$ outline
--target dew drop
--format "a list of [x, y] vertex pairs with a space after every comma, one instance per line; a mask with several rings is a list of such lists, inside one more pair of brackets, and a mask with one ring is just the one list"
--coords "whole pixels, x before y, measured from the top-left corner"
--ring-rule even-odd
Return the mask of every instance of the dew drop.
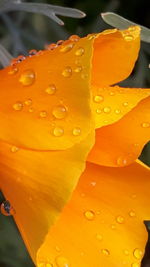
[[73, 35], [69, 37], [69, 40], [76, 42], [80, 40], [80, 37], [77, 35]]
[[22, 85], [27, 86], [29, 86], [33, 84], [35, 80], [35, 74], [33, 70], [27, 70], [23, 72], [20, 77], [19, 81]]
[[55, 107], [54, 108], [52, 112], [53, 116], [57, 119], [61, 119], [65, 118], [65, 117], [67, 114], [67, 110], [65, 106], [59, 105]]
[[115, 92], [111, 91], [110, 94], [110, 96], [114, 96], [115, 94]]
[[115, 230], [116, 229], [116, 225], [112, 224], [111, 227], [112, 230]]
[[53, 135], [57, 137], [59, 137], [63, 136], [64, 132], [63, 128], [59, 127], [55, 127], [53, 130]]
[[43, 110], [42, 112], [41, 110], [39, 114], [40, 118], [46, 118], [47, 116], [47, 112]]
[[1, 202], [0, 210], [2, 214], [6, 216], [10, 216], [15, 214], [15, 211], [8, 200], [4, 201], [2, 204]]
[[118, 109], [116, 109], [115, 112], [116, 114], [120, 114], [122, 112]]
[[68, 259], [62, 256], [58, 256], [58, 258], [57, 256], [55, 260], [57, 267], [69, 267], [70, 265]]
[[11, 152], [14, 153], [18, 152], [19, 148], [15, 146], [12, 146], [11, 148]]
[[110, 255], [110, 253], [108, 249], [102, 249], [101, 251], [103, 255], [108, 256]]
[[123, 105], [123, 106], [127, 107], [128, 106], [128, 102], [124, 102]]
[[79, 66], [75, 68], [74, 71], [74, 72], [79, 73], [82, 71], [82, 66]]
[[96, 113], [99, 114], [103, 113], [102, 112], [102, 110], [98, 108], [97, 110], [96, 108]]
[[25, 100], [24, 104], [28, 106], [32, 105], [32, 100], [30, 99], [26, 99], [28, 100]]
[[58, 41], [57, 42], [58, 47], [59, 46], [63, 44], [64, 42], [64, 40], [60, 40]]
[[81, 133], [81, 129], [79, 127], [75, 127], [72, 132], [73, 135], [75, 136], [79, 136]]
[[77, 49], [75, 53], [76, 56], [82, 56], [84, 53], [84, 48], [81, 47]]
[[88, 210], [84, 212], [84, 215], [86, 219], [91, 221], [94, 220], [95, 216], [95, 214], [92, 210]]
[[13, 104], [13, 109], [16, 111], [21, 111], [23, 108], [23, 104], [20, 102], [15, 102], [17, 103]]
[[16, 66], [12, 66], [10, 70], [8, 72], [9, 75], [13, 75], [17, 73], [18, 72], [18, 68]]
[[29, 111], [31, 113], [35, 112], [34, 111], [34, 109], [33, 108], [29, 108], [28, 112]]
[[134, 39], [133, 35], [125, 35], [124, 38], [126, 41], [132, 41]]
[[130, 218], [131, 217], [135, 217], [136, 215], [134, 211], [132, 209], [129, 213]]
[[111, 108], [109, 107], [104, 107], [104, 109], [103, 109], [105, 113], [110, 113], [111, 112]]
[[52, 95], [56, 93], [56, 88], [54, 84], [50, 84], [45, 90], [46, 93], [50, 95]]
[[94, 96], [94, 102], [99, 103], [103, 101], [104, 99], [105, 98], [101, 95], [98, 95]]
[[144, 122], [140, 125], [144, 128], [149, 128], [150, 127], [150, 123], [148, 122]]
[[36, 55], [37, 54], [37, 50], [33, 49], [29, 51], [29, 55], [30, 57]]
[[72, 71], [71, 66], [70, 68], [69, 66], [65, 68], [62, 72], [62, 74], [63, 76], [69, 78], [67, 77], [71, 77], [72, 73]]
[[45, 262], [41, 262], [37, 264], [37, 267], [53, 267], [53, 264]]
[[141, 259], [143, 255], [142, 249], [141, 251], [139, 248], [136, 248], [133, 252], [134, 257], [137, 259]]
[[124, 222], [125, 221], [123, 216], [120, 215], [116, 217], [116, 222], [120, 224], [123, 224]]
[[67, 44], [65, 46], [65, 44], [61, 46], [60, 51], [60, 52], [64, 53], [68, 52], [73, 48], [74, 44], [72, 43]]

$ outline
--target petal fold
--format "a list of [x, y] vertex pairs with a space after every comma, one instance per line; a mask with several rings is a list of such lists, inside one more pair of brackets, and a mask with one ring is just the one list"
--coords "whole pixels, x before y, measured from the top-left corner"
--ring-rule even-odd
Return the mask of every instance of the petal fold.
[[42, 152], [25, 150], [0, 142], [0, 172], [1, 176], [0, 183], [0, 187], [5, 197], [11, 204], [15, 211], [14, 218], [20, 231], [31, 256], [34, 261], [35, 261], [37, 249], [39, 248], [45, 237], [50, 227], [55, 221], [64, 206], [69, 199], [77, 183], [79, 178], [85, 167], [85, 162], [87, 155], [93, 143], [93, 133], [88, 138], [81, 143], [76, 145], [69, 149], [64, 151], [56, 151]]
[[150, 180], [150, 170], [143, 165], [145, 164], [136, 163], [124, 168], [120, 168], [104, 167], [88, 163], [85, 171], [81, 178], [69, 204], [65, 207], [57, 223], [52, 227], [47, 236], [43, 245], [40, 249], [38, 253], [37, 261], [40, 267], [43, 263], [55, 266], [82, 267], [101, 266], [106, 267], [110, 266], [115, 267], [128, 266], [139, 266], [143, 255], [147, 239], [147, 233], [143, 221], [150, 220], [150, 200], [149, 196]]
[[88, 161], [96, 163], [101, 165], [108, 166], [125, 166], [130, 164], [138, 158], [144, 146], [150, 139], [150, 97], [143, 100], [134, 108], [121, 119], [115, 123], [111, 125], [106, 126], [96, 130], [96, 140], [95, 144], [88, 157]]

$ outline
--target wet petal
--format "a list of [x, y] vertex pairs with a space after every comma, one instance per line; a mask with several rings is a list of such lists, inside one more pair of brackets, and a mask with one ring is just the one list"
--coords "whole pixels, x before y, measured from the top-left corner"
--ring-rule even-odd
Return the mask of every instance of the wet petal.
[[143, 221], [150, 219], [150, 200], [149, 196], [150, 180], [150, 174], [149, 169], [137, 163], [135, 163], [127, 167], [121, 168], [102, 167], [92, 164], [87, 164], [86, 170], [82, 176], [69, 204], [65, 208], [60, 218], [57, 222], [51, 229], [43, 245], [38, 253], [38, 266], [44, 262], [53, 266], [83, 267], [100, 266], [108, 267], [109, 266], [115, 267], [126, 266], [139, 267], [141, 259], [143, 255], [147, 237], [147, 233]]
[[88, 157], [88, 161], [94, 162], [101, 165], [110, 166], [124, 166], [132, 163], [136, 159], [137, 159], [141, 152], [144, 146], [150, 139], [150, 96], [142, 101], [119, 121], [111, 125], [106, 126], [96, 130], [96, 142]]
[[42, 242], [50, 227], [55, 221], [61, 210], [68, 200], [78, 181], [78, 179], [83, 171], [85, 166], [85, 161], [89, 150], [93, 142], [93, 137], [88, 135], [88, 138], [83, 142], [74, 146], [70, 149], [64, 151], [42, 152], [24, 150], [13, 146], [13, 147], [4, 143], [0, 142], [0, 172], [1, 176], [0, 183], [0, 187], [6, 199], [8, 200], [15, 211], [14, 218], [20, 231], [33, 260], [35, 261], [36, 253]]
[[92, 64], [93, 65], [92, 72], [92, 85], [100, 87], [114, 84], [119, 82], [128, 77], [132, 70], [137, 59], [140, 46], [140, 28], [137, 26], [133, 26], [125, 30], [121, 30], [114, 29], [105, 31], [95, 39], [93, 50], [94, 49]]
[[141, 100], [150, 96], [150, 89], [143, 89], [137, 88], [139, 89], [131, 88], [123, 88], [118, 86], [110, 87], [104, 87], [100, 88], [92, 86], [92, 90], [93, 96], [92, 107], [92, 111], [93, 111], [96, 124], [96, 128], [98, 128], [115, 122], [122, 118], [122, 117], [136, 106]]
[[46, 150], [65, 149], [70, 147], [84, 139], [91, 130], [90, 92], [90, 63], [92, 51], [92, 39], [82, 38], [77, 37], [65, 42], [60, 46], [55, 45], [55, 49], [40, 51], [34, 56], [26, 58], [20, 57], [19, 60], [24, 60], [20, 63], [14, 62], [14, 65], [0, 71], [0, 80], [1, 84], [0, 97], [0, 125], [1, 123], [0, 139], [15, 145], [27, 148]]

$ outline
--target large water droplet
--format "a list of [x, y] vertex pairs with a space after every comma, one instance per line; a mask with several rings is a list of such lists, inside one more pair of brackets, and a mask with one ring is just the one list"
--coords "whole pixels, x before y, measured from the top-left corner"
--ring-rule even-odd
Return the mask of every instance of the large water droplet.
[[15, 102], [17, 103], [13, 104], [13, 109], [16, 111], [21, 111], [23, 108], [23, 104], [20, 102]]
[[81, 133], [81, 128], [77, 127], [75, 127], [72, 132], [74, 136], [79, 136]]
[[82, 56], [84, 53], [84, 48], [81, 47], [77, 49], [75, 53], [76, 56]]
[[67, 67], [62, 71], [62, 75], [67, 78], [70, 77], [71, 77], [72, 73], [72, 71], [71, 67], [67, 66], [69, 67]]
[[57, 105], [59, 106], [54, 107], [52, 112], [53, 116], [57, 119], [61, 119], [65, 118], [66, 114], [67, 116], [67, 111], [66, 107], [62, 105]]
[[94, 96], [94, 102], [99, 103], [103, 101], [104, 99], [105, 98], [101, 95], [98, 95]]
[[45, 90], [45, 91], [47, 94], [52, 95], [56, 93], [56, 86], [54, 84], [50, 84]]
[[84, 212], [84, 215], [86, 219], [91, 221], [94, 220], [95, 216], [95, 215], [94, 211], [90, 210], [88, 210]]
[[27, 70], [23, 72], [20, 77], [19, 81], [22, 85], [27, 86], [29, 86], [33, 84], [35, 80], [35, 74], [33, 70]]
[[6, 216], [10, 216], [15, 214], [15, 211], [8, 200], [5, 201], [1, 204], [0, 209], [1, 213]]
[[125, 220], [123, 216], [120, 215], [116, 217], [116, 222], [120, 224], [123, 224]]
[[62, 127], [55, 127], [53, 130], [53, 132], [54, 136], [59, 137], [61, 137], [64, 133], [64, 131]]
[[141, 249], [137, 248], [133, 251], [134, 258], [135, 257], [137, 259], [141, 259], [143, 255], [143, 253]]

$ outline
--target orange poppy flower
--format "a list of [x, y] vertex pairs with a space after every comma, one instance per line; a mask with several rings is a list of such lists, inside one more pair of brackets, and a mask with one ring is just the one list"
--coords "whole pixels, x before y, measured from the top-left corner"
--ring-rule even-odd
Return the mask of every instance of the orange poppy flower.
[[[148, 167], [136, 160], [145, 144], [150, 138], [150, 89], [143, 89], [121, 88], [115, 84], [129, 76], [137, 59], [140, 46], [140, 27], [134, 26], [126, 30], [107, 30], [99, 34], [93, 34], [81, 39], [75, 35], [65, 42], [49, 46], [47, 50], [33, 53], [36, 55], [15, 60], [12, 65], [0, 72], [1, 83], [0, 100], [0, 121], [1, 125], [0, 138], [0, 171], [1, 175], [0, 188], [11, 204], [8, 210], [4, 203], [1, 207], [3, 213], [13, 214], [15, 220], [33, 260], [39, 267], [77, 267], [104, 267], [139, 266], [142, 259], [147, 238], [147, 233], [142, 221], [150, 219], [149, 202], [149, 195], [150, 175]], [[96, 129], [96, 138], [93, 137]]]

